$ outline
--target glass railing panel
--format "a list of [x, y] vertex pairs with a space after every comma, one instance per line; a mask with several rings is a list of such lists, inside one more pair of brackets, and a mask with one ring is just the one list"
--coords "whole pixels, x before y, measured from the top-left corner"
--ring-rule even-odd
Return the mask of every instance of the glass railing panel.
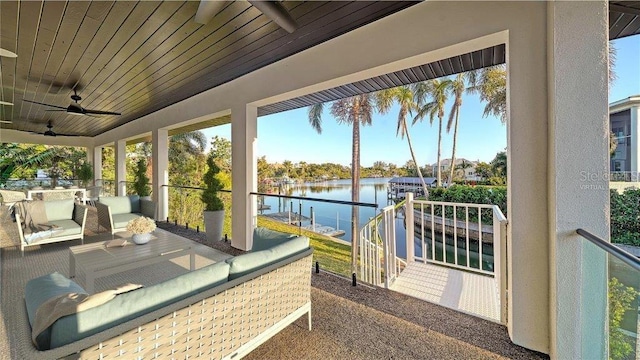
[[[172, 223], [202, 232], [206, 232], [203, 213], [205, 209], [205, 204], [201, 201], [201, 196], [204, 189], [202, 188], [186, 186], [167, 186], [169, 199], [169, 214], [168, 219], [162, 219]], [[222, 235], [229, 239], [232, 237], [231, 220], [232, 216], [231, 201], [231, 193], [229, 190], [219, 191], [218, 195], [224, 203], [225, 209], [225, 216]]]
[[[609, 360], [623, 360], [640, 359], [640, 319], [639, 315], [640, 305], [640, 262], [637, 256], [619, 248], [616, 244], [612, 244], [580, 228], [577, 233], [582, 236], [583, 247], [581, 253], [584, 262], [583, 269], [582, 309], [588, 318], [584, 323], [604, 321], [606, 326], [602, 326], [596, 331], [591, 326], [582, 330], [586, 332], [602, 331], [602, 341], [591, 341], [594, 347], [592, 351], [607, 351]], [[597, 333], [590, 333], [590, 339], [601, 335]], [[603, 344], [607, 345], [604, 350], [597, 347]], [[588, 271], [584, 270], [585, 265]]]
[[609, 253], [608, 258], [608, 316], [609, 332], [608, 336], [609, 348], [609, 358], [613, 360], [617, 360], [640, 359], [640, 350], [638, 333], [640, 333], [639, 311], [640, 287], [640, 272]]
[[[360, 206], [354, 206], [343, 203], [332, 203], [330, 198], [326, 201], [290, 198], [283, 196], [265, 194], [267, 195], [254, 195], [258, 204], [258, 225], [277, 231], [309, 236], [311, 245], [314, 249], [314, 261], [318, 262], [321, 269], [346, 277], [351, 278], [353, 269], [352, 241], [354, 228], [357, 239], [363, 225], [377, 215], [374, 207]], [[356, 263], [359, 267], [359, 259]]]

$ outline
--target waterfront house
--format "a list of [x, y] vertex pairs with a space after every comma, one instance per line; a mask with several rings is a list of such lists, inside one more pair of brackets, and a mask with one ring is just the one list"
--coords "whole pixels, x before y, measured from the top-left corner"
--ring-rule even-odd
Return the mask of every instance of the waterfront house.
[[[115, 147], [117, 194], [125, 194], [125, 144], [148, 140], [153, 143], [153, 198], [159, 205], [158, 218], [165, 218], [168, 212], [168, 135], [225, 123], [232, 123], [233, 248], [251, 250], [257, 205], [256, 145], [258, 116], [506, 62], [507, 71], [508, 201], [506, 264], [506, 328], [512, 343], [559, 358], [607, 358], [607, 255], [575, 232], [581, 227], [604, 239], [609, 240], [609, 183], [606, 176], [580, 177], [581, 172], [609, 173], [608, 132], [608, 40], [640, 33], [640, 6], [634, 2], [596, 0], [580, 2], [551, 1], [547, 2], [287, 2], [280, 3], [296, 22], [283, 28], [246, 1], [228, 2], [205, 26], [194, 22], [198, 2], [61, 2], [1, 1], [2, 24], [2, 82], [0, 142], [85, 146], [97, 179], [101, 178], [102, 147]], [[121, 113], [121, 116], [81, 117], [71, 95], [82, 96], [82, 108]], [[24, 102], [23, 99], [53, 105], [61, 112], [45, 112], [53, 107]], [[447, 327], [465, 326], [447, 317]], [[283, 146], [290, 135], [283, 129]], [[303, 333], [295, 343], [306, 342]], [[2, 280], [13, 275], [2, 271]], [[368, 337], [367, 342], [386, 341]]]

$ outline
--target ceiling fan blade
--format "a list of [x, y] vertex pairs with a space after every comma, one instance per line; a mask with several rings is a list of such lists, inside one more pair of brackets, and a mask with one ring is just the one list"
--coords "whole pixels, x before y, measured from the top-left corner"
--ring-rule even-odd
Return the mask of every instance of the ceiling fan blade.
[[92, 114], [101, 115], [121, 115], [121, 113], [105, 111], [96, 110], [84, 109], [84, 114], [88, 115]]
[[195, 15], [194, 22], [205, 25], [218, 13], [225, 7], [226, 1], [205, 0], [201, 0], [197, 11]]
[[56, 108], [65, 110], [68, 108], [59, 106], [43, 103], [34, 101], [23, 99], [23, 101], [31, 103], [39, 104], [42, 105]]
[[64, 109], [66, 110], [50, 109], [45, 110], [43, 111], [54, 112], [65, 112], [68, 110]]
[[285, 30], [290, 33], [292, 33], [298, 28], [298, 24], [296, 22], [286, 9], [277, 1], [262, 1], [248, 0], [252, 5], [259, 10], [268, 18], [277, 24]]

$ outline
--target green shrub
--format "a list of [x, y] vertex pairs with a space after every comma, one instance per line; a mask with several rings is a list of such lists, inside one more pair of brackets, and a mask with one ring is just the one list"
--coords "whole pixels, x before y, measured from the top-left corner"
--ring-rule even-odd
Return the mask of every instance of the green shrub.
[[620, 326], [626, 312], [634, 309], [631, 305], [632, 301], [638, 296], [638, 292], [633, 287], [627, 287], [615, 277], [609, 281], [609, 290], [608, 294], [609, 304], [609, 358], [615, 360], [625, 359], [631, 354], [634, 349], [634, 344], [632, 339], [620, 331]]
[[204, 176], [205, 189], [202, 194], [201, 197], [202, 202], [205, 203], [205, 211], [215, 211], [224, 210], [224, 203], [218, 196], [218, 191], [222, 190], [223, 186], [222, 182], [218, 179], [217, 175], [220, 171], [220, 168], [215, 164], [215, 160], [212, 153], [210, 153], [207, 160], [208, 169]]
[[636, 189], [627, 189], [621, 195], [615, 190], [610, 190], [610, 216], [611, 234], [612, 242], [640, 246], [640, 190]]
[[146, 196], [150, 196], [151, 190], [148, 184], [149, 180], [146, 175], [147, 167], [145, 159], [141, 159], [136, 163], [135, 177], [135, 181], [133, 187], [137, 194], [141, 197]]

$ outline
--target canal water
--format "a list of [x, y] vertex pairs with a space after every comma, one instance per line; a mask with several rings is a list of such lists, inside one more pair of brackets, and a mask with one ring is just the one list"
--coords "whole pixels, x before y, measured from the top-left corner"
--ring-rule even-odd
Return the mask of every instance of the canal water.
[[[351, 206], [307, 200], [292, 200], [266, 196], [263, 203], [270, 206], [270, 210], [262, 210], [262, 214], [291, 211], [298, 213], [302, 207], [302, 216], [311, 217], [311, 207], [315, 215], [316, 225], [329, 226], [336, 229], [344, 230], [345, 234], [338, 238], [351, 243]], [[298, 196], [330, 200], [351, 201], [351, 179], [287, 185], [279, 189], [274, 188], [272, 192], [290, 196]], [[378, 208], [366, 207], [358, 207], [358, 230], [384, 208], [393, 202], [387, 199], [387, 185], [390, 178], [361, 178], [359, 202], [377, 204]], [[402, 214], [396, 218], [396, 245], [398, 257], [406, 258], [406, 232]], [[493, 271], [493, 252], [490, 244], [483, 244], [482, 270]], [[479, 268], [478, 243], [472, 241], [469, 246], [469, 263], [471, 267]], [[447, 235], [446, 242], [445, 255], [448, 263], [454, 263], [456, 251], [453, 245], [454, 239]], [[458, 238], [458, 264], [466, 264], [466, 243]], [[443, 257], [441, 235], [436, 234], [435, 258], [441, 261]], [[417, 231], [414, 241], [415, 252], [417, 257], [422, 257], [422, 238]], [[431, 231], [425, 233], [425, 245], [427, 249], [427, 258], [431, 258], [433, 253], [431, 249]], [[303, 222], [303, 227], [310, 222]]]

